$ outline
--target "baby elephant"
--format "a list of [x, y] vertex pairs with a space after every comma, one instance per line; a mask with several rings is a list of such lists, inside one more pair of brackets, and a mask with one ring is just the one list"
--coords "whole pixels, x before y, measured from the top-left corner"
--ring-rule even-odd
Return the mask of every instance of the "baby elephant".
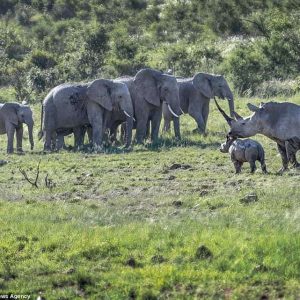
[[22, 152], [23, 126], [24, 122], [28, 127], [29, 140], [31, 145], [31, 151], [34, 147], [33, 134], [33, 129], [34, 123], [32, 113], [32, 111], [29, 106], [24, 103], [22, 104], [12, 102], [10, 103], [0, 103], [0, 134], [7, 134], [7, 153], [13, 153], [13, 148], [14, 136], [16, 132], [17, 148], [17, 152]]
[[251, 173], [254, 173], [256, 169], [256, 164], [254, 163], [258, 160], [261, 164], [261, 166], [263, 173], [267, 173], [265, 161], [265, 155], [264, 150], [261, 144], [251, 139], [237, 139], [227, 136], [227, 139], [225, 143], [221, 144], [220, 151], [224, 153], [230, 152], [231, 158], [236, 170], [236, 173], [240, 173], [243, 162], [249, 162], [251, 169]]

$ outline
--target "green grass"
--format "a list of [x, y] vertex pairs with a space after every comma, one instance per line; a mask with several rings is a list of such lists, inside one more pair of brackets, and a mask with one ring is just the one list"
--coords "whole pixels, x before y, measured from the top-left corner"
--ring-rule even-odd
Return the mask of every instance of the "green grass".
[[[0, 158], [9, 162], [0, 168], [0, 293], [30, 294], [33, 300], [39, 293], [47, 299], [157, 299], [193, 299], [197, 298], [218, 299], [298, 299], [300, 295], [300, 208], [299, 171], [292, 170], [280, 176], [275, 173], [281, 167], [281, 160], [277, 152], [275, 143], [262, 136], [255, 137], [265, 148], [269, 175], [263, 175], [259, 167], [255, 175], [251, 175], [249, 166], [245, 164], [241, 175], [235, 175], [233, 166], [228, 155], [219, 152], [218, 146], [225, 138], [226, 124], [212, 104], [208, 127], [209, 134], [206, 138], [190, 132], [195, 128], [194, 120], [184, 115], [182, 128], [184, 140], [178, 143], [169, 135], [164, 136], [157, 145], [134, 146], [133, 151], [128, 152], [112, 147], [102, 154], [77, 153], [64, 151], [46, 155], [42, 153], [42, 143], [38, 141], [34, 152], [29, 151], [28, 138], [24, 143], [25, 155], [5, 155], [6, 137], [0, 136]], [[39, 188], [32, 187], [21, 175], [19, 167], [25, 170], [30, 178], [35, 179], [37, 161], [41, 161], [40, 167]], [[244, 205], [240, 199], [251, 193], [257, 193], [258, 201]], [[236, 102], [238, 113], [247, 115], [246, 98]], [[44, 180], [47, 174], [52, 181], [51, 188], [45, 186]], [[172, 170], [171, 166], [176, 163], [189, 166]], [[300, 104], [300, 95], [289, 100]], [[37, 125], [39, 113], [38, 107], [34, 107]], [[228, 110], [226, 103], [220, 103]], [[259, 103], [259, 99], [251, 102]]]

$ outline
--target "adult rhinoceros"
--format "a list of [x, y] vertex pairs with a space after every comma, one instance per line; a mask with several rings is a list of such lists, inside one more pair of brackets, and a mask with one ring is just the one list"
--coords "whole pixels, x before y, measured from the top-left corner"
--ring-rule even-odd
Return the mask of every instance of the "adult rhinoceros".
[[282, 158], [282, 163], [283, 165], [279, 172], [283, 172], [288, 169], [288, 163], [290, 162], [294, 168], [300, 168], [300, 164], [296, 161], [296, 153], [300, 148], [300, 106], [293, 103], [285, 102], [281, 103], [275, 102], [261, 103], [259, 107], [249, 103], [247, 105], [250, 110], [254, 112], [251, 116], [244, 118], [234, 112], [235, 119], [228, 116], [220, 107], [216, 101], [217, 106], [231, 128], [229, 135], [235, 137], [241, 137], [243, 138], [253, 136], [257, 134], [262, 134], [270, 138], [276, 142], [280, 154]]

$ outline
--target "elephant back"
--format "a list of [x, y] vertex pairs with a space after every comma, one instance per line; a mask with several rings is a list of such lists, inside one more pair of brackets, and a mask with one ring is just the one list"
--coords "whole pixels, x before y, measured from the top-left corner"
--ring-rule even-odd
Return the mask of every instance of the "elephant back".
[[67, 105], [71, 105], [75, 107], [77, 106], [81, 106], [85, 100], [86, 98], [86, 86], [82, 85], [63, 85], [56, 89], [53, 93], [53, 102], [55, 106]]
[[66, 84], [68, 85], [62, 85], [53, 91], [53, 102], [56, 112], [55, 114], [56, 118], [56, 123], [57, 127], [61, 127], [65, 128], [76, 126], [78, 122], [78, 124], [87, 123], [87, 117], [86, 108], [87, 100], [86, 93], [87, 85]]

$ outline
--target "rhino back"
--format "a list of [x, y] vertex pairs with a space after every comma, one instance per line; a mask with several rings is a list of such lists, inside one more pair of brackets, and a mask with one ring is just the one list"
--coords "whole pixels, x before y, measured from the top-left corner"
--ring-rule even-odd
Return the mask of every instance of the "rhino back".
[[300, 138], [300, 106], [293, 103], [287, 103], [289, 102], [282, 103], [270, 102], [264, 105], [264, 109], [262, 113], [263, 134], [271, 138], [281, 140], [286, 140], [291, 138], [296, 137]]

